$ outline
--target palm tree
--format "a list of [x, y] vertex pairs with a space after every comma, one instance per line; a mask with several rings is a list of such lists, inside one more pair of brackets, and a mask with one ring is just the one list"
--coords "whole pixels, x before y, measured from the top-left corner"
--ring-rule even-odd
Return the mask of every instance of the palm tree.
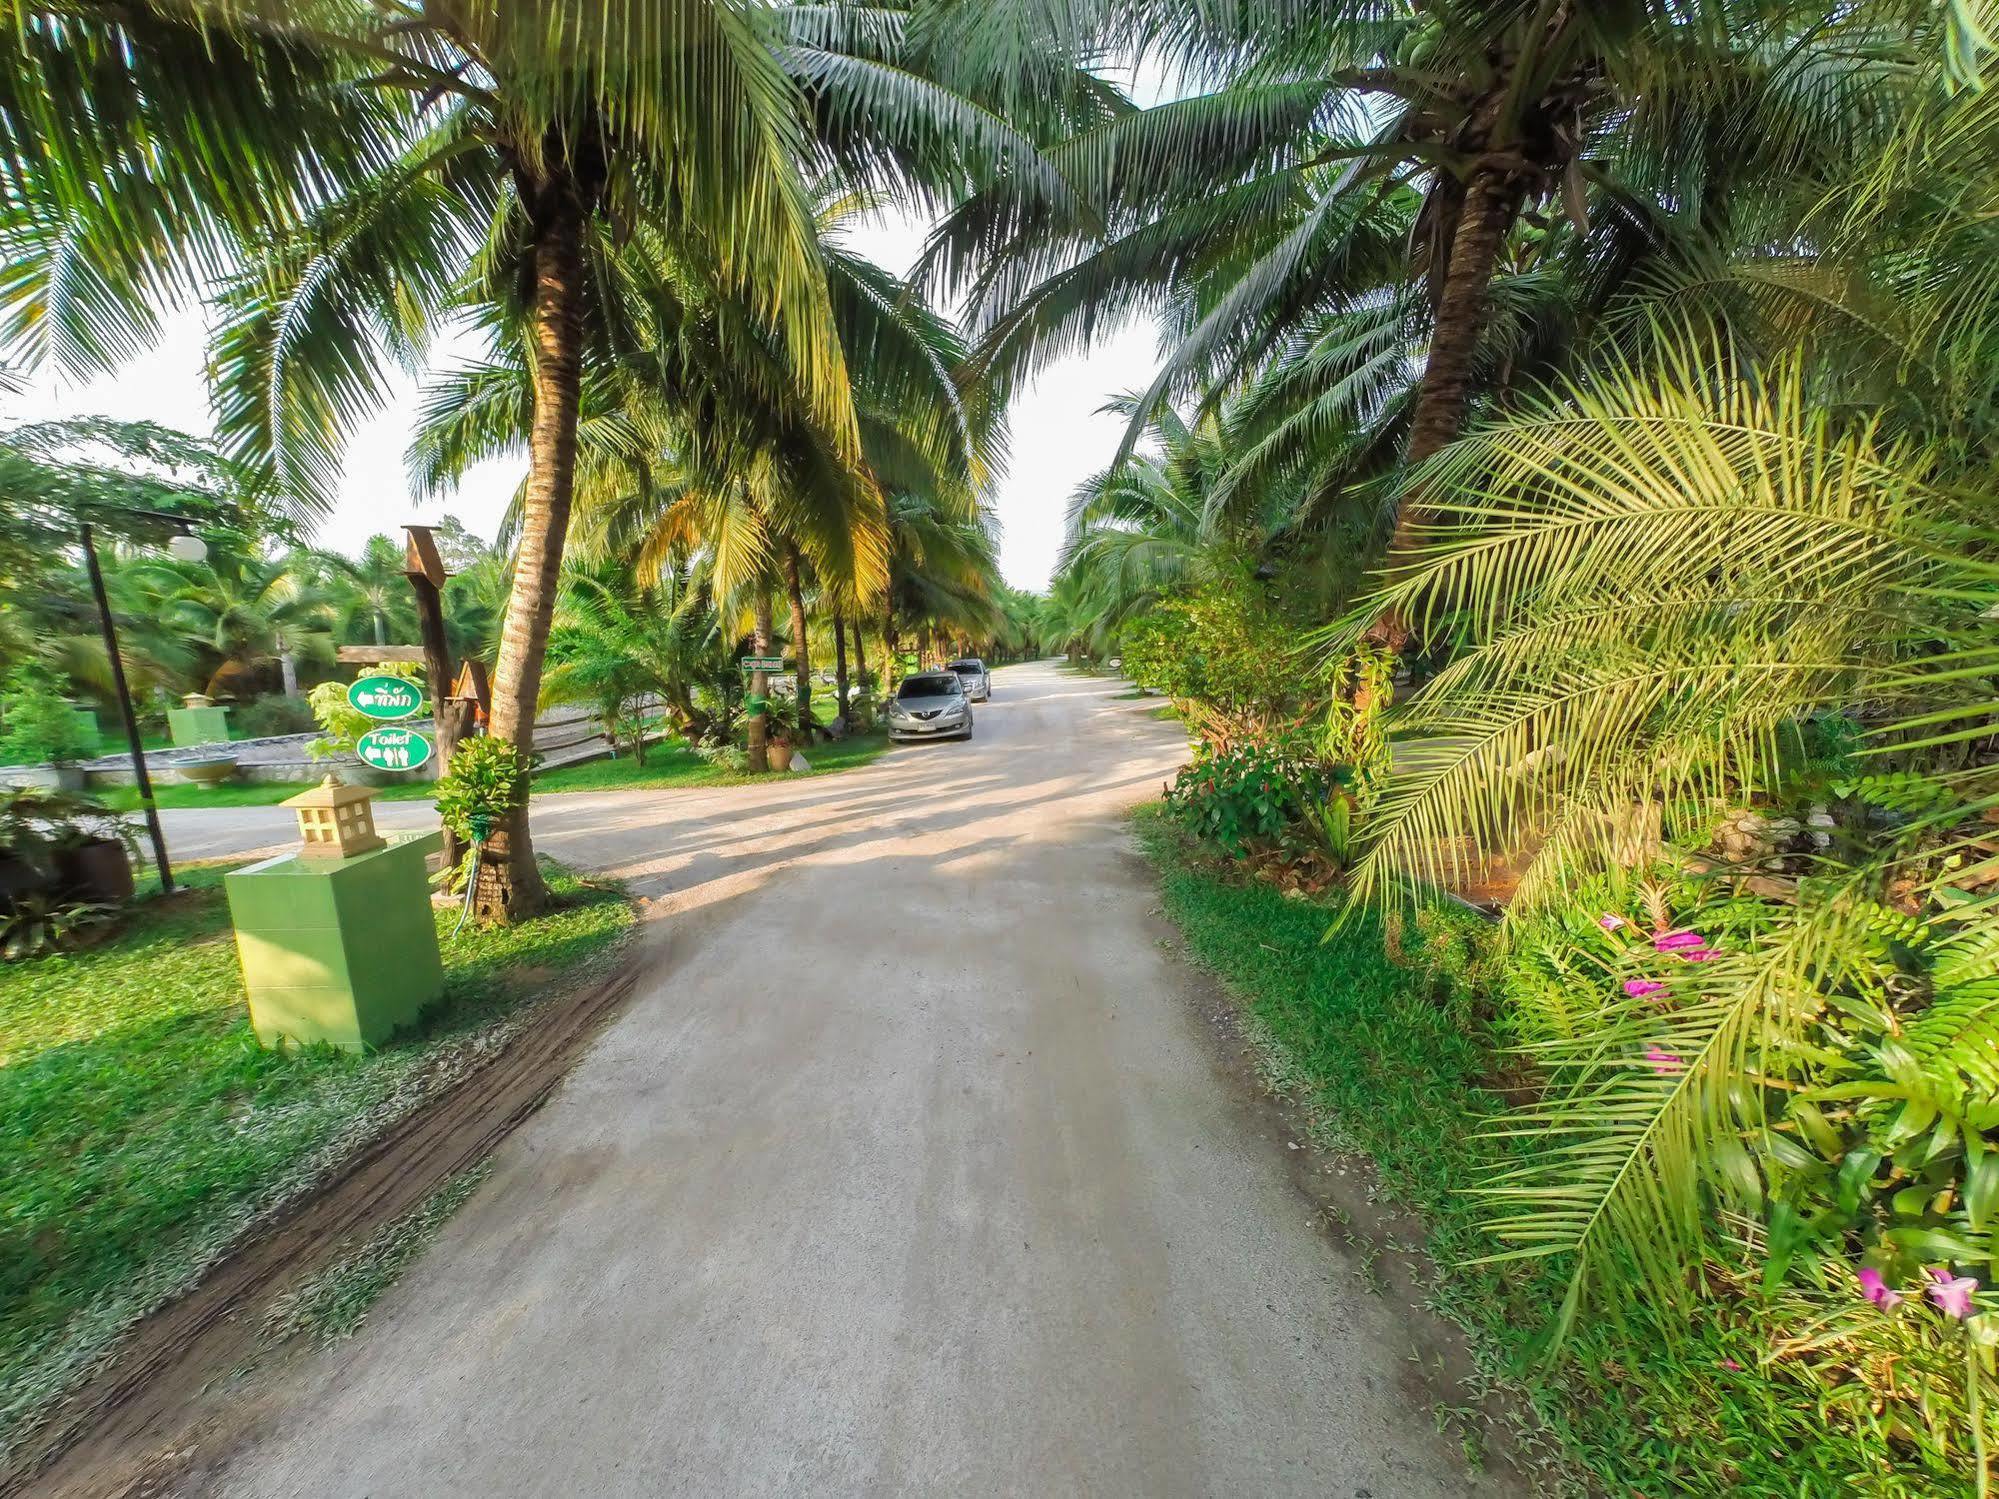
[[[641, 218], [696, 254], [742, 303], [836, 452], [856, 451], [854, 419], [796, 164], [806, 148], [799, 96], [758, 13], [716, 0], [652, 0], [611, 13], [579, 2], [524, 9], [368, 0], [341, 8], [17, 5], [9, 14], [8, 129], [0, 148], [35, 221], [21, 238], [42, 264], [10, 285], [18, 318], [73, 362], [107, 362], [147, 332], [159, 293], [186, 289], [196, 265], [249, 261], [230, 298], [217, 356], [220, 428], [240, 452], [261, 454], [302, 508], [322, 507], [336, 477], [339, 437], [380, 394], [385, 359], [418, 355], [439, 322], [458, 306], [489, 308], [527, 351], [533, 377], [529, 459], [513, 586], [494, 681], [493, 734], [520, 741], [531, 729], [573, 492], [579, 395], [592, 327], [592, 269], [609, 241]], [[521, 813], [496, 835], [489, 908], [509, 916], [533, 909], [545, 898]], [[146, 188], [137, 159], [142, 139], [185, 163], [171, 196]], [[65, 294], [79, 246], [111, 273], [87, 280], [89, 305]], [[131, 137], [97, 127], [106, 119], [130, 122]], [[77, 347], [77, 327], [95, 332], [94, 347]]]
[[152, 596], [160, 618], [196, 645], [213, 663], [205, 689], [211, 694], [229, 690], [262, 662], [276, 658], [280, 663], [287, 695], [297, 696], [296, 653], [305, 636], [325, 633], [331, 619], [325, 596], [301, 584], [288, 558], [264, 558], [249, 544], [211, 534], [206, 558], [198, 563], [148, 557], [128, 564], [135, 581]]
[[[1336, 7], [1136, 5], [1114, 22], [1163, 44], [1168, 60], [1212, 90], [1117, 116], [1046, 150], [1069, 196], [1058, 205], [1023, 181], [972, 198], [936, 234], [931, 265], [969, 300], [981, 338], [976, 368], [1006, 386], [1110, 317], [1148, 309], [1164, 315], [1170, 350], [1158, 378], [1136, 405], [1128, 446], [1153, 410], [1178, 395], [1217, 401], [1272, 355], [1332, 339], [1347, 409], [1392, 420], [1398, 512], [1385, 549], [1398, 563], [1408, 555], [1426, 506], [1400, 480], [1458, 434], [1475, 403], [1534, 372], [1492, 342], [1496, 283], [1533, 259], [1574, 265], [1580, 317], [1693, 245], [1737, 245], [1769, 233], [1787, 183], [1814, 183], [1875, 144], [1942, 22], [1890, 6], [1804, 11], [1774, 3], [1525, 5], [1476, 1], [1447, 8], [1401, 3]], [[1376, 634], [1399, 649], [1410, 633], [1391, 605]], [[1383, 413], [1384, 381], [1407, 395]]]
[[367, 537], [358, 558], [349, 558], [337, 553], [317, 552], [300, 561], [318, 571], [320, 588], [335, 602], [344, 639], [354, 641], [357, 632], [369, 635], [375, 645], [390, 645], [392, 633], [397, 642], [406, 643], [416, 638], [417, 627], [409, 582], [404, 570], [405, 549], [385, 534]]

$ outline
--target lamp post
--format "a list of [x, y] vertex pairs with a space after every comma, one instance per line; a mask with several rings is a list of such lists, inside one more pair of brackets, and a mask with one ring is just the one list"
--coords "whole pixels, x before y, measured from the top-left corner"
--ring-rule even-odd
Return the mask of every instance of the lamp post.
[[[161, 824], [120, 653], [114, 621], [95, 548], [91, 523], [85, 522], [79, 525], [79, 538], [84, 556], [130, 753], [137, 791], [146, 821], [163, 894], [174, 888]], [[133, 510], [128, 513], [169, 524], [177, 529], [167, 544], [170, 554], [182, 561], [198, 561], [206, 557], [206, 546], [183, 518], [160, 512]]]

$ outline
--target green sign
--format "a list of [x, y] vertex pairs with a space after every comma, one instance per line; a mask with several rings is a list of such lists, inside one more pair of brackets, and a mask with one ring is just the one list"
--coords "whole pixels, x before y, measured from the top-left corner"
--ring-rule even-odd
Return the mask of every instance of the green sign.
[[394, 721], [410, 717], [421, 711], [424, 696], [416, 683], [383, 674], [368, 674], [360, 677], [349, 686], [347, 694], [350, 704], [366, 717], [384, 721]]
[[433, 748], [430, 740], [414, 730], [394, 727], [372, 729], [360, 736], [356, 743], [356, 753], [363, 762], [377, 769], [388, 771], [416, 770], [427, 763], [431, 756]]
[[785, 664], [784, 658], [780, 656], [742, 658], [742, 669], [747, 672], [783, 672]]

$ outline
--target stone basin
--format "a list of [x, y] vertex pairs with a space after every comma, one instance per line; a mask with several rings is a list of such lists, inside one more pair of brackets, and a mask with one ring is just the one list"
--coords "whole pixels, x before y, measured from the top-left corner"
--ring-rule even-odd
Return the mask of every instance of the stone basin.
[[214, 786], [222, 784], [234, 776], [238, 762], [234, 756], [216, 756], [175, 761], [174, 768], [182, 780], [202, 786]]

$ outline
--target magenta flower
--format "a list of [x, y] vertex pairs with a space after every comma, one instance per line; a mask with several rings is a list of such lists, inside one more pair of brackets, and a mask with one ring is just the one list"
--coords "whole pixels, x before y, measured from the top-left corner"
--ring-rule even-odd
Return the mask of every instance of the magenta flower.
[[1973, 1309], [1972, 1295], [1978, 1288], [1978, 1281], [1969, 1277], [1952, 1278], [1946, 1269], [1932, 1267], [1929, 1271], [1933, 1283], [1927, 1290], [1930, 1298], [1941, 1311], [1960, 1320], [1970, 1318]]
[[1654, 948], [1661, 952], [1677, 952], [1694, 949], [1705, 949], [1707, 940], [1696, 931], [1685, 929], [1655, 937]]
[[1599, 917], [1597, 923], [1601, 929], [1607, 932], [1614, 932], [1622, 929], [1628, 924], [1622, 916], [1612, 913], [1605, 913]]
[[1743, 1367], [1739, 1362], [1731, 1358], [1725, 1358], [1720, 1361], [1720, 1366], [1732, 1372], [1740, 1372]]
[[1694, 962], [1708, 961], [1718, 956], [1712, 949], [1705, 947], [1676, 950], [1673, 955], [1685, 961]]
[[1891, 1309], [1903, 1300], [1900, 1294], [1887, 1286], [1880, 1272], [1873, 1267], [1864, 1267], [1858, 1271], [1857, 1276], [1863, 1298], [1884, 1309]]
[[1654, 1046], [1646, 1052], [1645, 1059], [1655, 1072], [1661, 1075], [1674, 1075], [1683, 1070], [1684, 1063], [1682, 1058], [1678, 1055]]
[[1631, 979], [1624, 983], [1623, 988], [1627, 996], [1634, 998], [1645, 998], [1664, 992], [1667, 986], [1661, 982], [1644, 979]]

